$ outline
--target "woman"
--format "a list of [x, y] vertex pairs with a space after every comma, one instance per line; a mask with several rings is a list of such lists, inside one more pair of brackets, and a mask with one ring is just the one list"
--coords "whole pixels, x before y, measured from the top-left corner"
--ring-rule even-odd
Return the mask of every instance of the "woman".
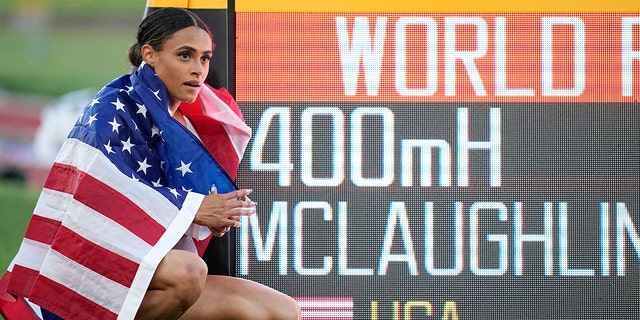
[[185, 9], [165, 8], [153, 12], [140, 23], [136, 42], [129, 51], [130, 61], [137, 69], [134, 73], [120, 77], [104, 87], [87, 107], [62, 148], [50, 173], [18, 254], [3, 281], [12, 295], [40, 306], [44, 315], [51, 313], [67, 319], [298, 319], [301, 312], [293, 299], [268, 287], [243, 279], [207, 274], [207, 267], [199, 255], [210, 236], [222, 237], [231, 227], [239, 227], [239, 216], [253, 214], [256, 204], [246, 198], [252, 190], [237, 188], [233, 182], [238, 164], [250, 135], [235, 104], [227, 93], [209, 88], [204, 84], [213, 50], [212, 36], [207, 27], [195, 14]]

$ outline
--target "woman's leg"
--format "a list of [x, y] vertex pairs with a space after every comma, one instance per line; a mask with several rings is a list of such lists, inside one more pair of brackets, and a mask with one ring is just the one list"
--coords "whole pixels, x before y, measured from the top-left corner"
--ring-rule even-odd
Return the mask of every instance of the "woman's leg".
[[177, 319], [190, 307], [194, 304], [203, 292], [207, 278], [207, 268], [206, 264], [198, 255], [184, 250], [171, 250], [163, 259], [158, 266], [136, 316], [136, 319]]
[[224, 276], [208, 275], [206, 284], [199, 299], [188, 309], [180, 319], [186, 320], [205, 319], [235, 319], [268, 320], [295, 320], [300, 319], [300, 311], [297, 302], [286, 295], [264, 285], [245, 279]]

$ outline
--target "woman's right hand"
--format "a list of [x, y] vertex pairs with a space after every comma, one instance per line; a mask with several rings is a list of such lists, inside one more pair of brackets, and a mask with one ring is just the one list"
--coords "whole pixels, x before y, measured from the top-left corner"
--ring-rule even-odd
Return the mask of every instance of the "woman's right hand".
[[231, 227], [240, 227], [240, 216], [249, 216], [255, 213], [256, 203], [246, 198], [252, 191], [251, 189], [243, 189], [237, 190], [224, 194], [218, 194], [214, 189], [211, 194], [205, 196], [200, 207], [195, 216], [194, 223], [200, 225], [209, 227], [215, 237], [222, 237]]

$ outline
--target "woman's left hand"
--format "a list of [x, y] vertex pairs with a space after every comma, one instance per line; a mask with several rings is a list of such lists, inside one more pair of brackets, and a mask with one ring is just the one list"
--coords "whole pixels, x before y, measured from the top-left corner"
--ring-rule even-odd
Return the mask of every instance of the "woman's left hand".
[[[217, 237], [221, 237], [225, 235], [231, 228], [230, 226], [223, 226], [219, 227], [212, 227], [208, 228], [211, 230], [213, 236]], [[240, 218], [240, 216], [232, 216], [228, 218], [239, 222]]]
[[251, 189], [242, 189], [223, 194], [218, 194], [214, 188], [211, 194], [205, 196], [201, 205], [196, 214], [194, 221], [196, 224], [209, 227], [214, 236], [221, 237], [233, 227], [240, 227], [240, 216], [248, 216], [254, 214], [256, 203], [246, 198], [251, 193]]

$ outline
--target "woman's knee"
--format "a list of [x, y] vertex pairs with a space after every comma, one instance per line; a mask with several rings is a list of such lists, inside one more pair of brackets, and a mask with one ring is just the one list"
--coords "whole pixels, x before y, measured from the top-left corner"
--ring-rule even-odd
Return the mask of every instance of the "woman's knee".
[[177, 297], [182, 300], [185, 305], [191, 305], [199, 298], [204, 288], [208, 271], [206, 264], [200, 257], [192, 253], [185, 251], [174, 250], [164, 258], [169, 259], [167, 268], [170, 273], [171, 281], [171, 288]]
[[177, 250], [171, 250], [163, 259], [158, 266], [149, 286], [148, 290], [142, 302], [137, 314], [136, 319], [175, 319], [181, 315], [195, 303], [202, 293], [206, 282], [207, 272], [206, 264], [196, 255], [189, 252]]

